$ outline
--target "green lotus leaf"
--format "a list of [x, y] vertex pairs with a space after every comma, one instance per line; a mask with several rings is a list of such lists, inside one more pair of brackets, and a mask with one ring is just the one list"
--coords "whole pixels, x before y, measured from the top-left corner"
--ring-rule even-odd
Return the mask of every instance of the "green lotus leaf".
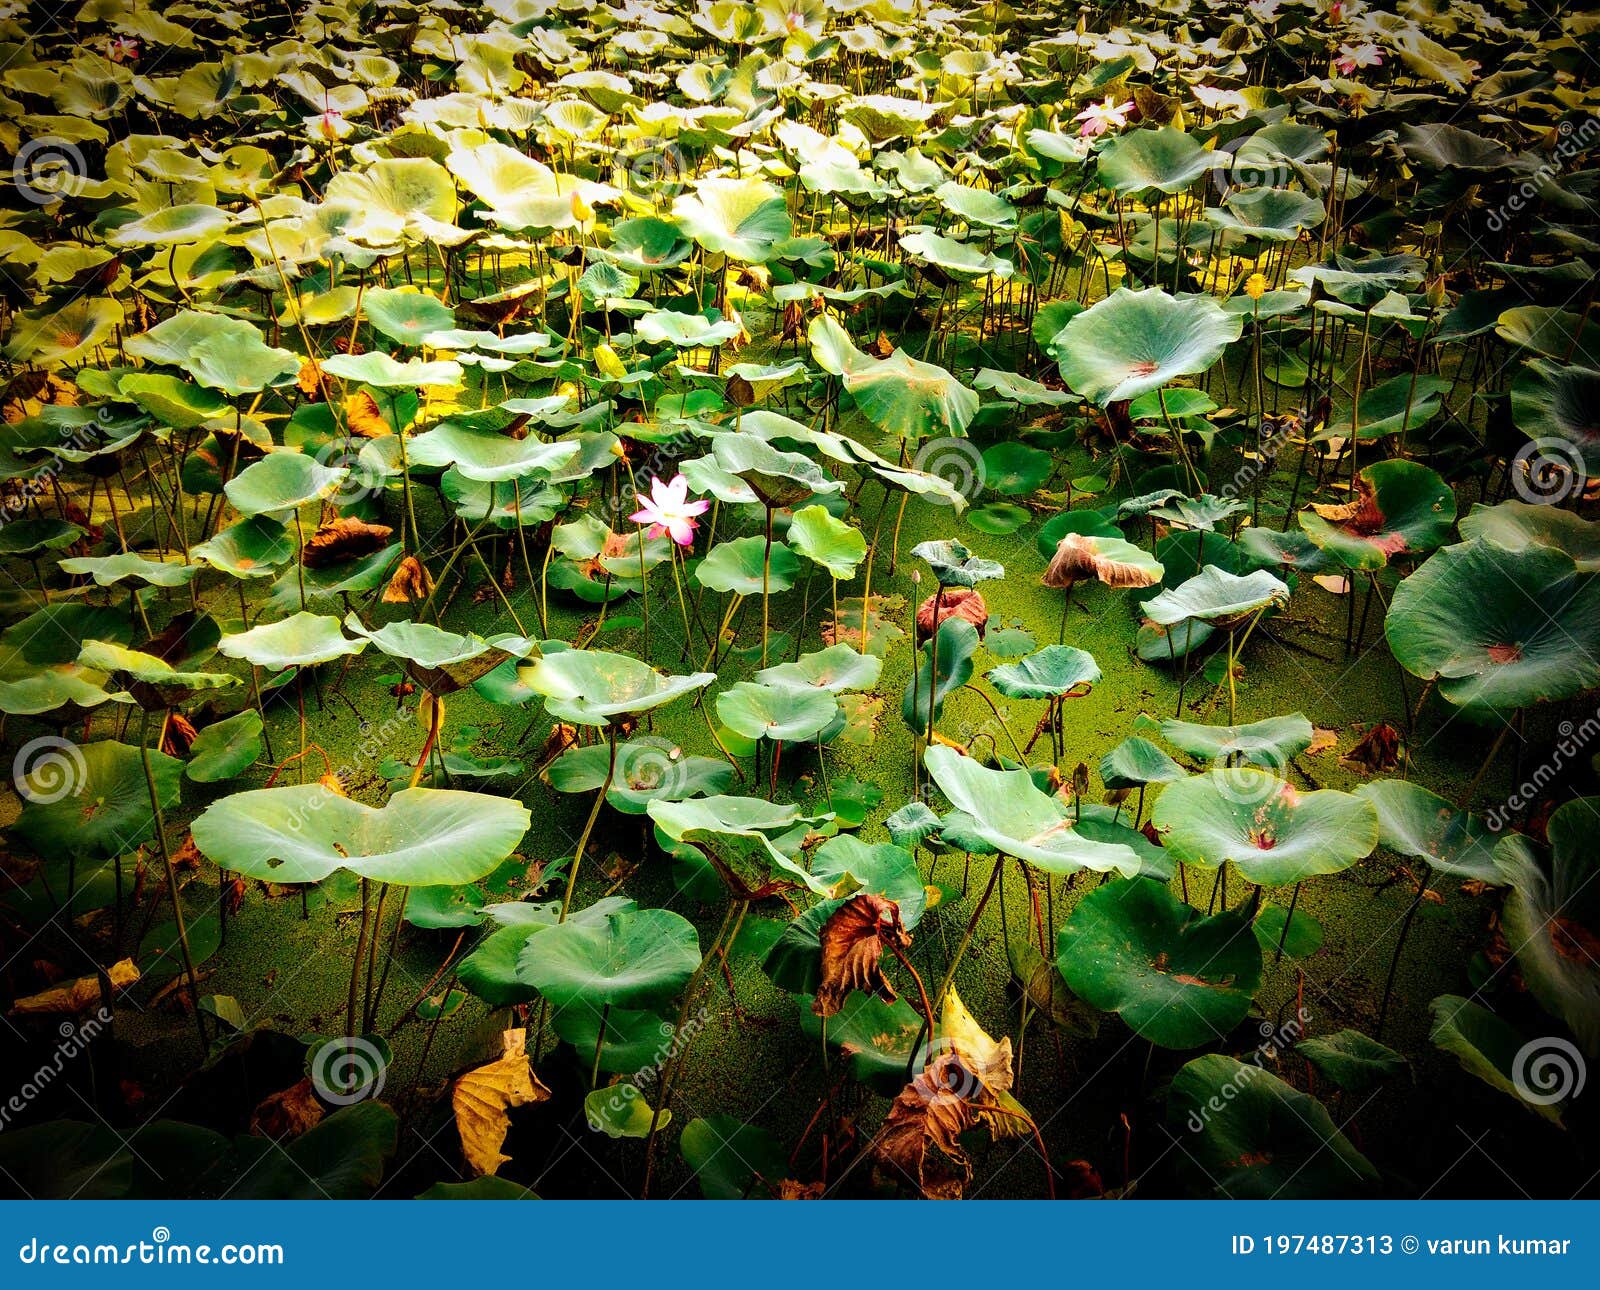
[[1244, 576], [1231, 574], [1213, 565], [1207, 565], [1193, 578], [1144, 602], [1142, 608], [1145, 616], [1155, 623], [1168, 628], [1192, 618], [1219, 626], [1237, 623], [1256, 611], [1287, 602], [1289, 595], [1288, 586], [1266, 570], [1255, 570]]
[[1517, 156], [1497, 142], [1458, 126], [1443, 123], [1430, 122], [1422, 124], [1405, 123], [1401, 126], [1399, 145], [1408, 160], [1421, 166], [1440, 171], [1491, 171], [1514, 168], [1518, 163]]
[[324, 466], [314, 458], [297, 452], [276, 451], [248, 466], [226, 482], [224, 492], [230, 504], [244, 516], [292, 512], [305, 505], [332, 496], [351, 472], [344, 466]]
[[1221, 1040], [1246, 1017], [1261, 979], [1262, 955], [1245, 912], [1233, 909], [1209, 918], [1183, 903], [1158, 882], [1136, 877], [1096, 887], [1076, 906], [1058, 934], [1056, 963], [1071, 991], [1082, 1000], [1105, 1012], [1115, 1012], [1143, 1039], [1165, 1048], [1191, 1048]]
[[361, 308], [368, 322], [385, 337], [406, 346], [417, 347], [430, 342], [429, 334], [455, 327], [455, 316], [453, 310], [433, 296], [419, 291], [371, 287], [361, 295]]
[[1446, 994], [1436, 997], [1429, 1006], [1434, 1018], [1429, 1038], [1439, 1049], [1456, 1057], [1463, 1069], [1491, 1087], [1516, 1099], [1525, 1109], [1561, 1127], [1565, 1110], [1565, 1098], [1548, 1098], [1544, 1090], [1529, 1080], [1528, 1062], [1523, 1055], [1541, 1041], [1527, 1039], [1517, 1029], [1484, 1006], [1461, 996]]
[[122, 398], [130, 400], [163, 424], [181, 430], [193, 429], [227, 413], [231, 405], [223, 394], [165, 373], [140, 372], [126, 374], [118, 381], [118, 392]]
[[781, 742], [814, 739], [834, 720], [838, 713], [838, 700], [828, 691], [810, 685], [747, 682], [736, 684], [716, 695], [716, 711], [725, 726], [749, 739], [768, 738]]
[[1600, 572], [1600, 522], [1587, 520], [1561, 507], [1524, 502], [1513, 499], [1491, 506], [1476, 504], [1460, 524], [1462, 536], [1467, 540], [1484, 539], [1513, 552], [1523, 551], [1531, 545], [1552, 547], [1571, 556], [1582, 573]]
[[160, 657], [109, 642], [86, 641], [78, 660], [80, 665], [92, 671], [111, 675], [129, 690], [136, 702], [145, 710], [158, 711], [174, 707], [201, 692], [235, 687], [241, 684], [240, 678], [225, 674], [179, 670]]
[[1092, 655], [1078, 648], [1062, 645], [1049, 645], [1021, 660], [994, 668], [987, 675], [990, 682], [1001, 694], [1009, 698], [1032, 699], [1055, 697], [1080, 697], [1088, 693], [1101, 679], [1101, 673]]
[[16, 519], [0, 527], [0, 557], [32, 557], [49, 550], [60, 550], [71, 546], [86, 534], [86, 530], [75, 524], [53, 517]]
[[456, 146], [444, 160], [461, 184], [485, 203], [489, 220], [507, 230], [564, 230], [573, 228], [579, 223], [574, 208], [575, 195], [590, 204], [613, 201], [620, 195], [615, 188], [553, 171], [549, 167], [504, 144], [491, 141], [468, 147]]
[[1288, 885], [1316, 875], [1343, 871], [1372, 852], [1379, 842], [1378, 815], [1370, 801], [1335, 790], [1300, 791], [1275, 776], [1250, 767], [1235, 767], [1194, 776], [1167, 785], [1155, 805], [1152, 820], [1170, 854], [1177, 860], [1214, 869], [1231, 860], [1247, 880], [1262, 886]]
[[773, 541], [769, 555], [765, 539], [759, 536], [750, 536], [717, 543], [693, 571], [696, 581], [714, 591], [742, 596], [761, 595], [764, 584], [773, 593], [790, 590], [802, 567], [799, 558], [782, 541]]
[[[1450, 391], [1452, 383], [1442, 376], [1400, 374], [1362, 393], [1359, 408], [1359, 438], [1364, 441], [1379, 439], [1389, 435], [1405, 433], [1427, 425], [1441, 410], [1443, 398]], [[1349, 438], [1353, 427], [1352, 420], [1344, 420], [1331, 425], [1321, 437]]]
[[1240, 500], [1203, 495], [1196, 498], [1180, 496], [1170, 498], [1148, 509], [1147, 514], [1180, 529], [1210, 532], [1221, 522], [1247, 509]]
[[919, 231], [903, 234], [900, 238], [900, 246], [907, 253], [959, 278], [976, 279], [991, 276], [1002, 280], [1012, 276], [1015, 267], [1010, 260], [985, 252], [981, 248], [959, 240], [944, 237], [929, 231]]
[[680, 349], [713, 348], [724, 344], [738, 335], [742, 328], [738, 322], [707, 317], [701, 314], [688, 314], [667, 310], [658, 310], [641, 318], [635, 328], [635, 334], [641, 340], [653, 344], [668, 344]]
[[647, 808], [659, 835], [673, 842], [690, 844], [706, 856], [724, 882], [739, 898], [753, 898], [756, 893], [767, 894], [803, 884], [818, 895], [828, 895], [828, 888], [793, 859], [810, 832], [832, 821], [831, 814], [812, 817], [802, 816], [797, 807], [749, 797], [716, 795], [680, 801], [654, 800]]
[[1315, 544], [1332, 552], [1349, 568], [1364, 572], [1382, 568], [1396, 555], [1417, 555], [1433, 550], [1447, 539], [1456, 517], [1455, 491], [1435, 472], [1422, 464], [1402, 459], [1391, 459], [1365, 467], [1357, 476], [1355, 498], [1350, 503], [1317, 507], [1300, 513], [1300, 525]]
[[1375, 1192], [1380, 1181], [1376, 1170], [1339, 1130], [1321, 1102], [1297, 1090], [1260, 1066], [1220, 1054], [1208, 1054], [1187, 1063], [1173, 1079], [1167, 1103], [1168, 1131], [1180, 1136], [1195, 1194], [1209, 1198], [1268, 1200], [1343, 1199]]
[[1566, 699], [1600, 684], [1600, 576], [1580, 572], [1571, 556], [1552, 547], [1530, 546], [1515, 554], [1489, 541], [1480, 539], [1438, 551], [1396, 588], [1385, 622], [1385, 633], [1396, 660], [1414, 675], [1437, 680], [1439, 694], [1474, 720], [1489, 721], [1535, 702]]
[[927, 563], [941, 586], [971, 588], [984, 581], [1002, 578], [1005, 574], [1003, 566], [993, 561], [977, 557], [959, 541], [950, 539], [921, 542], [912, 548], [911, 554]]
[[936, 745], [928, 748], [923, 759], [929, 772], [961, 818], [957, 821], [962, 835], [978, 841], [978, 847], [1017, 857], [1051, 873], [1073, 873], [1083, 869], [1104, 873], [1116, 868], [1127, 875], [1140, 872], [1140, 858], [1128, 845], [1099, 843], [1076, 833], [1070, 810], [1060, 798], [1042, 792], [1026, 770], [994, 771], [951, 748]]
[[[740, 1200], [750, 1198], [776, 1198], [776, 1180], [781, 1182], [788, 1169], [787, 1152], [767, 1131], [740, 1121], [732, 1115], [718, 1115], [692, 1120], [684, 1129], [679, 1144], [686, 1164], [699, 1181], [703, 1196], [713, 1200]], [[754, 11], [734, 5], [733, 12], [755, 16]]]
[[335, 617], [302, 611], [271, 623], [263, 623], [247, 631], [225, 636], [219, 642], [218, 649], [223, 655], [274, 671], [293, 666], [313, 666], [346, 656], [360, 654], [368, 643], [361, 639], [351, 640], [341, 633], [339, 620]]
[[[16, 835], [41, 856], [116, 857], [132, 850], [151, 837], [155, 821], [140, 748], [106, 740], [79, 745], [56, 739], [53, 747], [39, 747], [27, 758], [20, 751], [14, 768], [15, 787], [24, 804], [13, 828]], [[181, 791], [182, 762], [152, 749], [148, 753], [150, 771], [163, 809], [169, 811], [177, 805]]]
[[363, 878], [408, 887], [456, 885], [473, 882], [491, 872], [519, 845], [531, 822], [530, 812], [517, 801], [481, 793], [421, 788], [403, 789], [378, 809], [353, 800], [321, 783], [244, 791], [214, 802], [193, 822], [192, 835], [201, 852], [222, 868], [273, 883], [315, 883], [344, 868]]
[[903, 692], [902, 719], [909, 729], [922, 734], [928, 731], [931, 720], [936, 721], [942, 711], [945, 700], [971, 679], [979, 637], [973, 624], [958, 616], [953, 615], [941, 621], [936, 636], [921, 649], [913, 679]]
[[303, 363], [294, 352], [266, 345], [256, 327], [247, 325], [242, 331], [235, 329], [213, 331], [191, 347], [179, 364], [202, 386], [215, 389], [231, 396], [252, 394], [293, 381]]
[[1301, 712], [1234, 726], [1193, 723], [1174, 718], [1161, 719], [1157, 724], [1161, 737], [1184, 753], [1210, 761], [1223, 760], [1281, 769], [1294, 757], [1306, 751], [1314, 740], [1314, 727]]
[[510, 634], [497, 635], [487, 640], [472, 633], [456, 634], [422, 622], [396, 621], [374, 630], [365, 628], [354, 613], [347, 615], [344, 624], [355, 635], [373, 643], [384, 654], [404, 661], [409, 671], [432, 693], [444, 695], [469, 685], [510, 658], [524, 658], [538, 654], [538, 645], [528, 639]]
[[837, 895], [846, 896], [861, 890], [883, 896], [895, 902], [906, 930], [915, 928], [926, 908], [927, 891], [913, 855], [899, 845], [887, 843], [868, 844], [851, 835], [845, 834], [828, 839], [815, 852], [812, 862], [812, 874], [825, 883], [830, 883]]
[[[452, 466], [440, 479], [440, 490], [460, 519], [474, 523], [486, 522], [502, 529], [544, 525], [560, 513], [569, 499], [561, 490], [548, 486], [537, 472], [505, 482], [482, 481], [468, 477], [461, 469]], [[480, 463], [465, 467], [476, 474], [497, 469]]]
[[906, 440], [963, 435], [980, 408], [979, 396], [944, 368], [912, 358], [903, 350], [897, 348], [889, 358], [878, 360], [863, 355], [843, 371], [843, 384], [864, 416], [886, 435]]
[[1295, 1050], [1314, 1066], [1318, 1072], [1343, 1091], [1360, 1094], [1365, 1093], [1383, 1080], [1404, 1071], [1408, 1063], [1402, 1055], [1357, 1030], [1345, 1029], [1331, 1034], [1301, 1041]]
[[1014, 442], [1007, 441], [992, 446], [982, 453], [984, 485], [1004, 495], [1022, 495], [1032, 493], [1041, 487], [1054, 471], [1055, 462], [1049, 453]]
[[762, 264], [772, 257], [774, 245], [792, 236], [792, 229], [786, 203], [781, 191], [758, 179], [709, 178], [698, 181], [691, 191], [676, 197], [671, 212], [684, 232], [701, 248], [743, 263]]
[[1266, 241], [1281, 242], [1295, 240], [1303, 230], [1320, 225], [1327, 215], [1322, 203], [1301, 192], [1278, 188], [1262, 187], [1235, 191], [1228, 196], [1222, 208], [1208, 210], [1205, 217], [1214, 226], [1224, 231]]
[[818, 504], [800, 508], [793, 513], [787, 536], [794, 551], [827, 570], [835, 580], [851, 580], [867, 552], [867, 543], [860, 530], [834, 517], [824, 506]]
[[[624, 814], [644, 815], [651, 800], [674, 800], [721, 793], [733, 780], [734, 768], [726, 760], [686, 754], [668, 739], [644, 734], [618, 744], [607, 802]], [[605, 785], [612, 758], [609, 745], [597, 743], [569, 748], [547, 767], [543, 777], [556, 791], [569, 793], [597, 791]]]
[[1001, 369], [982, 368], [975, 375], [973, 385], [975, 389], [993, 394], [1006, 401], [1028, 406], [1060, 406], [1077, 402], [1079, 398], [1070, 391], [1053, 389], [1019, 374]]
[[124, 552], [116, 555], [103, 557], [74, 557], [58, 561], [58, 567], [65, 573], [91, 576], [97, 586], [111, 586], [130, 578], [149, 585], [169, 588], [185, 585], [202, 571], [202, 566], [184, 563], [179, 559], [150, 558], [131, 552]]
[[369, 555], [339, 562], [315, 569], [296, 567], [285, 572], [274, 585], [267, 606], [278, 612], [292, 612], [300, 606], [302, 591], [308, 604], [337, 600], [348, 594], [371, 591], [387, 582], [394, 566], [401, 557], [403, 546], [398, 542]]
[[1600, 476], [1600, 371], [1536, 358], [1525, 364], [1510, 385], [1511, 414], [1516, 427], [1533, 440], [1555, 440], [1570, 447], [1571, 457], [1581, 462], [1586, 477]]
[[79, 360], [98, 348], [112, 344], [117, 330], [124, 322], [124, 309], [113, 300], [102, 297], [73, 299], [60, 307], [51, 306], [17, 315], [3, 351], [7, 359], [52, 368]]
[[529, 938], [518, 960], [518, 977], [559, 1008], [582, 1002], [591, 1007], [615, 1007], [638, 1010], [667, 1002], [682, 991], [701, 961], [698, 937], [693, 925], [680, 915], [664, 909], [635, 909], [610, 914], [602, 920], [571, 920], [546, 929]]
[[1158, 288], [1134, 291], [1122, 287], [1067, 322], [1056, 343], [1062, 375], [1069, 387], [1102, 406], [1158, 389], [1178, 377], [1206, 372], [1241, 335], [1244, 320], [1226, 313], [1211, 296], [1172, 296]]
[[757, 672], [754, 679], [764, 684], [784, 684], [812, 687], [835, 694], [848, 690], [868, 690], [877, 684], [882, 668], [882, 659], [870, 654], [860, 654], [849, 643], [843, 641], [823, 649], [803, 655], [796, 660], [777, 664]]
[[1098, 771], [1107, 790], [1136, 788], [1152, 783], [1170, 783], [1186, 777], [1187, 772], [1162, 750], [1140, 736], [1129, 736], [1101, 758]]
[[1170, 195], [1186, 188], [1200, 177], [1229, 166], [1229, 154], [1204, 148], [1193, 136], [1175, 128], [1131, 131], [1116, 138], [1098, 154], [1098, 176], [1103, 185], [1123, 196], [1153, 190]]
[[1590, 1058], [1600, 1055], [1600, 970], [1591, 952], [1600, 923], [1600, 886], [1595, 883], [1597, 864], [1594, 831], [1600, 798], [1586, 797], [1566, 802], [1551, 815], [1547, 825], [1548, 849], [1539, 848], [1519, 834], [1508, 834], [1499, 844], [1494, 855], [1502, 878], [1512, 888], [1501, 916], [1505, 934], [1528, 988], [1547, 1010], [1564, 1019]]
[[1063, 511], [1047, 520], [1036, 535], [1035, 544], [1040, 554], [1048, 560], [1055, 554], [1062, 539], [1069, 534], [1077, 534], [1087, 537], [1124, 540], [1121, 530], [1097, 510], [1082, 509]]
[[672, 1110], [663, 1108], [658, 1115], [646, 1099], [645, 1094], [634, 1084], [623, 1082], [614, 1085], [597, 1087], [584, 1097], [585, 1120], [592, 1131], [601, 1132], [614, 1139], [629, 1138], [640, 1139], [649, 1137], [653, 1129], [662, 1128], [672, 1120]]
[[[739, 477], [765, 506], [774, 508], [792, 506], [811, 497], [842, 492], [843, 482], [829, 475], [808, 457], [776, 448], [754, 435], [722, 433], [714, 437], [711, 456], [716, 467], [728, 475]], [[701, 488], [691, 476], [690, 481], [696, 491], [713, 491]], [[694, 462], [687, 461], [683, 465], [686, 476]], [[746, 501], [744, 497], [724, 497], [723, 500]]]
[[128, 247], [178, 246], [197, 242], [220, 233], [230, 222], [227, 213], [216, 206], [193, 203], [166, 207], [118, 227], [107, 239], [114, 245]]
[[884, 822], [892, 840], [897, 846], [908, 849], [914, 848], [937, 833], [939, 828], [938, 816], [922, 801], [913, 801], [893, 812]]
[[813, 1043], [819, 1042], [825, 1031], [828, 1044], [847, 1057], [850, 1076], [881, 1096], [889, 1097], [905, 1087], [907, 1066], [914, 1065], [922, 1025], [920, 1016], [904, 998], [890, 1002], [860, 990], [849, 993], [838, 1013], [823, 1020], [813, 1012], [809, 990], [799, 999], [801, 1030]]
[[1377, 780], [1357, 787], [1354, 794], [1371, 802], [1378, 814], [1381, 846], [1396, 854], [1423, 860], [1430, 867], [1444, 873], [1497, 885], [1505, 882], [1495, 858], [1496, 835], [1486, 820], [1457, 808], [1421, 785], [1404, 780]]
[[463, 371], [459, 363], [451, 360], [424, 361], [414, 358], [401, 363], [382, 350], [372, 350], [359, 355], [333, 354], [319, 361], [324, 372], [346, 381], [382, 389], [404, 389], [428, 386], [455, 388], [463, 383]]
[[255, 515], [242, 520], [221, 531], [214, 537], [190, 549], [189, 555], [237, 578], [252, 578], [272, 575], [275, 569], [293, 559], [296, 551], [295, 542], [284, 524], [268, 515]]
[[1520, 305], [1503, 311], [1496, 322], [1495, 333], [1506, 342], [1564, 364], [1573, 363], [1591, 371], [1600, 370], [1600, 328], [1585, 322], [1581, 315], [1555, 307], [1534, 305]]
[[191, 746], [185, 772], [190, 780], [201, 783], [218, 782], [233, 778], [254, 763], [261, 755], [263, 722], [258, 712], [251, 707], [232, 716], [218, 721], [201, 730]]
[[547, 711], [553, 718], [593, 726], [609, 726], [611, 718], [646, 712], [708, 685], [716, 676], [704, 672], [678, 676], [664, 675], [642, 661], [627, 655], [587, 649], [547, 653], [519, 671], [519, 678], [533, 691], [545, 696]]

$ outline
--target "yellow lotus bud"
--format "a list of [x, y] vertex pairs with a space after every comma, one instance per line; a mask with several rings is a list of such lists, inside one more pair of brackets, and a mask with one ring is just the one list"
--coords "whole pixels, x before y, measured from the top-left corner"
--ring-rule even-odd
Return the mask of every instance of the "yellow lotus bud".
[[571, 198], [571, 212], [575, 220], [581, 224], [587, 223], [593, 219], [595, 214], [594, 209], [583, 197], [581, 192], [574, 191]]
[[571, 382], [564, 382], [558, 387], [557, 392], [559, 396], [569, 400], [575, 399], [580, 395], [577, 386]]
[[628, 376], [628, 370], [612, 347], [608, 344], [602, 343], [595, 348], [593, 355], [596, 367], [602, 376], [612, 380], [623, 380]]
[[1267, 277], [1263, 274], [1258, 272], [1252, 274], [1246, 281], [1244, 288], [1246, 294], [1254, 301], [1259, 301], [1267, 291], [1269, 283]]

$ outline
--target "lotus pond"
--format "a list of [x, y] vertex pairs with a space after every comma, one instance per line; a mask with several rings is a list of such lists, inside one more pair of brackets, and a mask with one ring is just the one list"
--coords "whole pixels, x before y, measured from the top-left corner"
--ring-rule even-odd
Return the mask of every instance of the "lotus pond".
[[0, 1193], [32, 1197], [1564, 1197], [1595, 1192], [1596, 1119], [1586, 1063], [1600, 1055], [1600, 528], [1591, 478], [1600, 467], [1595, 16], [1520, 6], [1180, 0], [1082, 7], [835, 0], [238, 5], [91, 0], [69, 15], [0, 3], [0, 133], [15, 165], [0, 228], [4, 379], [0, 392], [0, 732], [4, 741]]

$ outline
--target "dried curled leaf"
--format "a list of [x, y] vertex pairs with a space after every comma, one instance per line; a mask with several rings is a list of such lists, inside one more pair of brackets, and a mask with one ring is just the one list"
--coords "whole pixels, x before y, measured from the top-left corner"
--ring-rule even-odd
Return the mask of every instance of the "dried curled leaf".
[[509, 1110], [549, 1100], [551, 1094], [533, 1072], [526, 1053], [526, 1030], [510, 1029], [502, 1032], [503, 1056], [457, 1078], [452, 1091], [452, 1105], [465, 1160], [478, 1176], [494, 1174], [509, 1158], [500, 1151], [509, 1130]]
[[891, 1180], [915, 1188], [927, 1199], [960, 1199], [972, 1173], [970, 1160], [958, 1143], [959, 1135], [977, 1126], [974, 1108], [962, 1091], [973, 1082], [955, 1051], [947, 1050], [936, 1055], [894, 1100], [874, 1149], [877, 1170]]
[[252, 1111], [248, 1131], [254, 1136], [267, 1138], [280, 1142], [298, 1137], [321, 1122], [324, 1114], [323, 1107], [316, 1097], [312, 1079], [304, 1078], [295, 1084], [268, 1096]]
[[1042, 579], [1044, 585], [1056, 588], [1068, 588], [1083, 580], [1094, 579], [1111, 588], [1141, 588], [1155, 585], [1159, 580], [1160, 572], [1147, 565], [1117, 559], [1102, 550], [1103, 540], [1085, 534], [1069, 533], [1062, 537]]
[[[53, 986], [36, 994], [17, 999], [10, 1010], [11, 1015], [78, 1014], [100, 1005], [102, 1000], [100, 982], [98, 976], [85, 976]], [[125, 989], [140, 980], [140, 973], [132, 958], [126, 958], [112, 965], [106, 974], [114, 991]]]
[[417, 557], [408, 555], [400, 561], [381, 598], [384, 603], [409, 603], [423, 601], [432, 593], [434, 585], [433, 580], [426, 568]]
[[1343, 763], [1363, 768], [1370, 772], [1391, 771], [1399, 762], [1401, 738], [1399, 731], [1387, 722], [1381, 722], [1372, 726], [1342, 759]]
[[351, 434], [366, 438], [383, 437], [393, 432], [383, 416], [375, 398], [366, 390], [360, 390], [345, 398], [343, 405], [347, 429]]
[[354, 517], [340, 517], [322, 525], [305, 541], [301, 562], [308, 568], [314, 569], [373, 554], [386, 546], [394, 530], [390, 526], [371, 524]]
[[937, 604], [937, 623], [941, 624], [951, 618], [958, 618], [973, 624], [981, 638], [985, 634], [989, 611], [983, 596], [974, 588], [950, 587], [924, 601], [918, 608], [916, 616], [916, 629], [919, 642], [927, 640], [935, 630], [935, 612]]
[[898, 995], [878, 964], [882, 955], [891, 945], [902, 949], [910, 945], [911, 938], [904, 928], [897, 903], [882, 896], [863, 892], [849, 898], [824, 923], [820, 933], [822, 974], [812, 1005], [815, 1015], [825, 1017], [838, 1013], [848, 995], [855, 990], [876, 994], [887, 1001], [893, 1001]]

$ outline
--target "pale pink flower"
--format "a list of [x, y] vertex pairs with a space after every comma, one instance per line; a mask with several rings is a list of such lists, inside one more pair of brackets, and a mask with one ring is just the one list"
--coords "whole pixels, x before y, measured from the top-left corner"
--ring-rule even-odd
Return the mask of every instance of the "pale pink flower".
[[1117, 105], [1112, 97], [1108, 97], [1103, 104], [1092, 104], [1072, 118], [1083, 123], [1080, 128], [1080, 137], [1098, 137], [1113, 127], [1120, 128], [1126, 124], [1128, 113], [1135, 107], [1132, 101]]
[[680, 546], [691, 546], [696, 526], [695, 518], [709, 509], [710, 503], [704, 499], [688, 500], [688, 482], [681, 473], [665, 484], [658, 478], [652, 478], [650, 499], [639, 497], [640, 509], [629, 517], [636, 524], [649, 524], [648, 536], [654, 539], [668, 533]]
[[1371, 43], [1364, 43], [1360, 45], [1341, 44], [1339, 48], [1339, 56], [1335, 61], [1335, 65], [1340, 74], [1346, 76], [1353, 75], [1359, 68], [1383, 65], [1383, 53], [1379, 47]]
[[120, 63], [135, 61], [139, 56], [139, 48], [138, 41], [130, 37], [122, 36], [112, 37], [109, 43], [109, 55], [112, 61]]

